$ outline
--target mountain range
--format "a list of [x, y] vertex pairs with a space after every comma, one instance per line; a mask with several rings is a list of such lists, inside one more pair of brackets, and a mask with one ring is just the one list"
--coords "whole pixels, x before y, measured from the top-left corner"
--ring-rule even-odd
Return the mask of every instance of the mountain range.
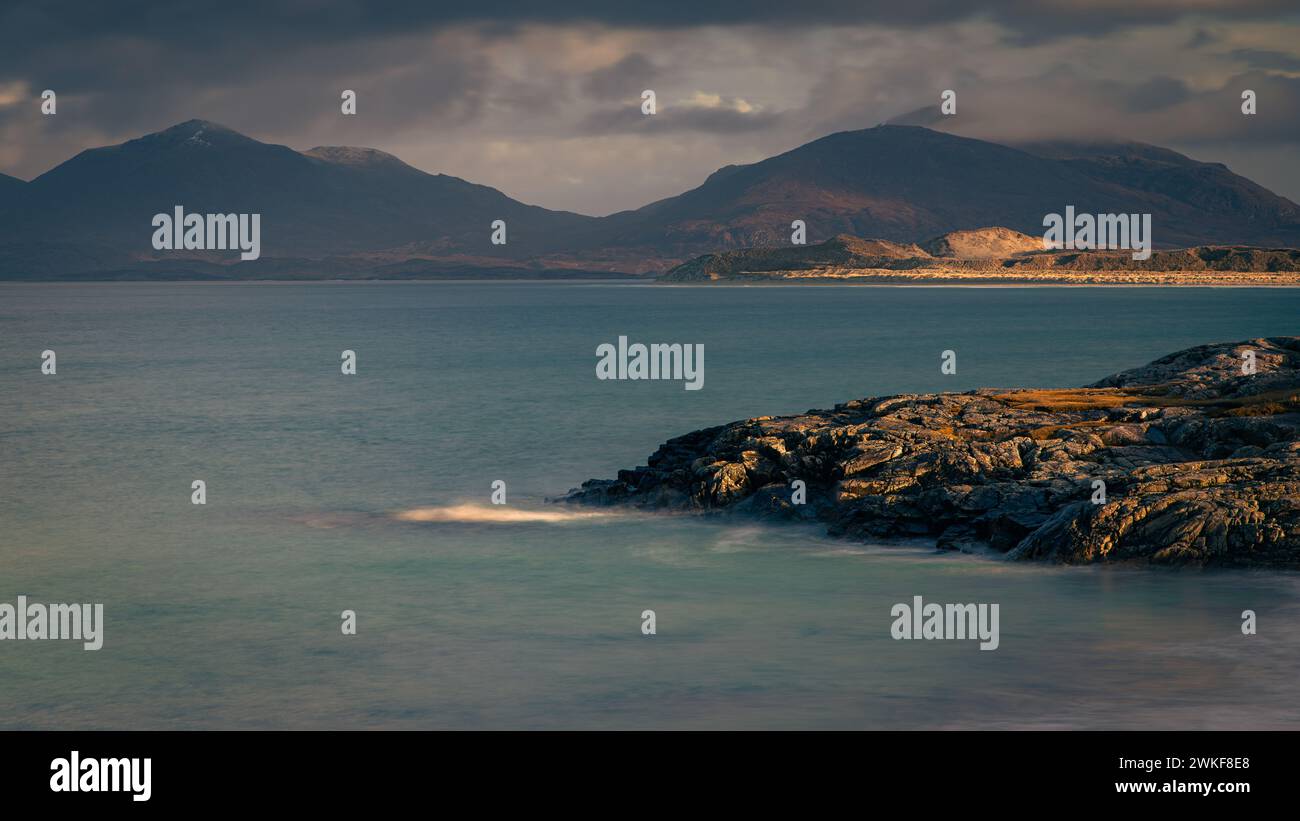
[[[1196, 245], [1300, 246], [1300, 206], [1217, 164], [1200, 162], [1164, 148], [1137, 143], [1037, 143], [1012, 147], [912, 126], [893, 125], [836, 133], [757, 163], [723, 167], [690, 192], [600, 218], [524, 204], [491, 187], [419, 170], [380, 150], [324, 146], [305, 151], [264, 143], [208, 121], [193, 120], [117, 145], [86, 150], [28, 183], [0, 174], [0, 278], [394, 278], [497, 275], [659, 274], [697, 255], [757, 246], [789, 245], [792, 220], [804, 219], [810, 244], [845, 234], [918, 244], [947, 233], [994, 225], [1041, 236], [1043, 216], [1073, 205], [1079, 213], [1150, 213], [1158, 249]], [[261, 213], [262, 259], [243, 263], [231, 252], [153, 250], [151, 217], [179, 205], [189, 213]], [[490, 241], [495, 219], [507, 223], [507, 244]]]

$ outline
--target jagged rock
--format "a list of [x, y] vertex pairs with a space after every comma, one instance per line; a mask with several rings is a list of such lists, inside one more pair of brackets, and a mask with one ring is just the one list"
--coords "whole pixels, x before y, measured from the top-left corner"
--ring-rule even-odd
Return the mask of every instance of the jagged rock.
[[[1112, 376], [1086, 388], [1063, 390], [981, 390], [958, 394], [908, 395], [850, 401], [834, 408], [787, 417], [761, 417], [689, 433], [663, 444], [641, 468], [619, 471], [617, 480], [590, 480], [564, 497], [563, 502], [821, 521], [832, 535], [856, 540], [931, 537], [941, 549], [996, 550], [1011, 558], [1077, 563], [1125, 561], [1183, 565], [1300, 567], [1300, 336], [1198, 346]], [[792, 503], [791, 483], [798, 478], [807, 484], [807, 504]], [[1097, 479], [1104, 483], [1106, 503], [1094, 504]], [[1242, 373], [1247, 351], [1254, 353], [1255, 373]]]

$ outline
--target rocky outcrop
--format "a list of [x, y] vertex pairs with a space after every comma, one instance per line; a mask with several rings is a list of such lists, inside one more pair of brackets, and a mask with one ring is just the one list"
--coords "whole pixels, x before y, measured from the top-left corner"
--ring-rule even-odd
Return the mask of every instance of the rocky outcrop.
[[[864, 399], [796, 416], [756, 418], [693, 432], [666, 442], [639, 468], [619, 471], [616, 479], [588, 481], [562, 498], [569, 503], [821, 521], [832, 535], [860, 541], [930, 536], [944, 549], [995, 551], [1013, 559], [1043, 559], [1066, 563], [1129, 562], [1181, 565], [1300, 567], [1300, 336], [1193, 347], [1078, 390], [993, 390]], [[796, 505], [793, 490], [799, 480], [806, 486], [806, 502]], [[1242, 373], [1251, 356], [1255, 372]]]

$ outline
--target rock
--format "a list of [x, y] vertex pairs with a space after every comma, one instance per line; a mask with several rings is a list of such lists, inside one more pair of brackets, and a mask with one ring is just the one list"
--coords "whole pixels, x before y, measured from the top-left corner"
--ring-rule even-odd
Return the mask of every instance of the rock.
[[[831, 535], [855, 540], [931, 537], [942, 550], [995, 551], [1013, 559], [1068, 563], [1135, 562], [1172, 565], [1300, 567], [1300, 336], [1193, 347], [1076, 390], [980, 390], [959, 394], [907, 395], [857, 400], [791, 417], [761, 417], [693, 432], [664, 443], [641, 468], [619, 471], [617, 480], [589, 480], [560, 501], [823, 522]], [[791, 483], [797, 478], [807, 483], [807, 504], [792, 504]], [[1106, 504], [1092, 503], [1096, 479], [1106, 483]], [[1254, 352], [1256, 374], [1242, 374], [1243, 353]]]

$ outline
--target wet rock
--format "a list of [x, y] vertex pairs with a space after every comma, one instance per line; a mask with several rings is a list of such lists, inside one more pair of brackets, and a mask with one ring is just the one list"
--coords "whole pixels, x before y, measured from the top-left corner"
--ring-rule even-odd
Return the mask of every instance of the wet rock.
[[[1124, 561], [1177, 565], [1268, 566], [1300, 567], [1300, 336], [1199, 346], [1115, 375], [1086, 388], [1063, 390], [979, 390], [960, 394], [908, 395], [858, 400], [792, 417], [761, 417], [689, 433], [663, 444], [642, 467], [618, 472], [616, 480], [591, 480], [563, 497], [563, 502], [821, 521], [832, 535], [857, 540], [932, 537], [941, 549], [998, 551], [1013, 559], [1079, 563]], [[799, 478], [807, 484], [807, 504], [792, 504], [791, 482]], [[1253, 351], [1256, 373], [1242, 374], [1243, 354]], [[1106, 503], [1092, 503], [1097, 481], [1105, 482]]]

